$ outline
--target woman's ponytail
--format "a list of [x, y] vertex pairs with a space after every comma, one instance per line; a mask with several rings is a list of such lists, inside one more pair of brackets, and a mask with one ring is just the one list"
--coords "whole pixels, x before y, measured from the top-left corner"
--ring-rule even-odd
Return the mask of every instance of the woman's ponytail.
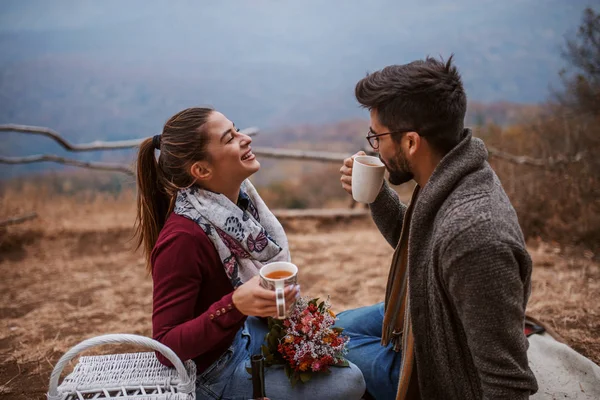
[[[148, 271], [152, 272], [150, 256], [155, 244], [169, 214], [173, 209], [178, 190], [188, 187], [194, 184], [195, 179], [190, 175], [189, 171], [194, 162], [211, 159], [206, 149], [210, 137], [201, 129], [207, 121], [213, 110], [209, 108], [194, 107], [183, 110], [173, 116], [165, 123], [161, 135], [146, 139], [141, 143], [137, 159], [137, 211], [135, 231], [138, 248], [143, 247], [146, 258]], [[158, 161], [154, 152], [160, 148], [160, 156]]]
[[150, 260], [150, 254], [158, 238], [160, 231], [164, 225], [169, 211], [171, 201], [161, 184], [163, 180], [161, 176], [155, 154], [155, 146], [152, 137], [143, 141], [140, 146], [137, 161], [137, 165], [136, 169], [137, 175], [136, 179], [137, 185], [137, 212], [135, 228], [135, 232], [137, 239], [137, 248], [143, 247], [146, 258], [148, 272], [151, 272], [152, 268]]

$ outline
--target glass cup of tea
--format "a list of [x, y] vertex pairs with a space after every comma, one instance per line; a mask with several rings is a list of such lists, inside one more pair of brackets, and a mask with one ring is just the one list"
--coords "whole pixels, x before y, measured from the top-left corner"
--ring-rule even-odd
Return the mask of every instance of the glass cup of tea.
[[368, 204], [374, 202], [382, 187], [384, 176], [385, 166], [378, 157], [368, 156], [358, 156], [354, 158], [352, 173], [352, 195], [355, 201]]
[[276, 293], [277, 319], [283, 319], [287, 318], [287, 310], [290, 305], [286, 305], [284, 291], [284, 287], [297, 284], [297, 277], [298, 269], [296, 265], [288, 262], [274, 262], [264, 265], [260, 270], [261, 286]]

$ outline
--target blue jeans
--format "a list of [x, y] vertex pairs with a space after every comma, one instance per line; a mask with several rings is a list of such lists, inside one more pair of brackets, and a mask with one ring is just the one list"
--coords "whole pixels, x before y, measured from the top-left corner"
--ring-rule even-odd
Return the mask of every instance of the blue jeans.
[[348, 346], [349, 352], [346, 358], [358, 366], [365, 378], [368, 393], [376, 399], [395, 399], [398, 386], [401, 362], [401, 353], [394, 351], [391, 344], [386, 347], [381, 346], [382, 329], [384, 310], [384, 304], [380, 303], [371, 306], [345, 311], [339, 314], [336, 326], [344, 328], [343, 334], [350, 336]]
[[[196, 399], [234, 399], [247, 400], [252, 397], [252, 386], [251, 377], [245, 368], [250, 366], [250, 356], [261, 352], [260, 348], [268, 331], [267, 324], [258, 318], [248, 317], [243, 327], [237, 334], [231, 346], [221, 357], [202, 373], [198, 375], [196, 385]], [[331, 368], [331, 374], [314, 375], [308, 383], [299, 383], [292, 389], [282, 365], [265, 368], [265, 391], [267, 396], [273, 400], [288, 399], [360, 399], [365, 391], [365, 382], [361, 372], [356, 365], [351, 364], [349, 368]]]

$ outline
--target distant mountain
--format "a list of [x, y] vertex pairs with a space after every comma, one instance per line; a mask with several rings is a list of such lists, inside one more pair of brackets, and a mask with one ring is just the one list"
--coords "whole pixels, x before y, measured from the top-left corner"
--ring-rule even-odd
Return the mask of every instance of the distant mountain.
[[[266, 130], [301, 124], [319, 125], [368, 116], [357, 105], [353, 96], [354, 83], [368, 72], [393, 63], [404, 63], [424, 56], [455, 53], [471, 102], [537, 103], [547, 98], [549, 85], [556, 84], [562, 63], [558, 52], [565, 33], [576, 28], [586, 1], [547, 0], [543, 2], [474, 0], [417, 2], [392, 0], [357, 1], [247, 2], [79, 1], [5, 0], [0, 3], [0, 121], [53, 127], [76, 143], [98, 139], [111, 140], [149, 136], [159, 131], [168, 116], [191, 105], [211, 105], [222, 110], [240, 126], [258, 126]], [[2, 135], [0, 154], [26, 154], [44, 151], [57, 152], [57, 146], [41, 138]], [[24, 168], [0, 166], [11, 175]]]

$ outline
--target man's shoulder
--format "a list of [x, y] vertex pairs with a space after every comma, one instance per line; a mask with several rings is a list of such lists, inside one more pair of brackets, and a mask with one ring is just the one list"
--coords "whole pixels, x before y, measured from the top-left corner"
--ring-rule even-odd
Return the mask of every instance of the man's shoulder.
[[487, 241], [510, 241], [514, 240], [521, 241], [522, 234], [520, 230], [516, 213], [495, 173], [488, 167], [467, 176], [462, 180], [448, 197], [439, 211], [437, 227], [438, 234], [448, 240], [461, 236], [467, 235], [474, 244], [483, 243]]
[[463, 178], [446, 199], [438, 212], [438, 221], [441, 226], [446, 229], [459, 229], [489, 221], [493, 218], [492, 213], [494, 206], [492, 199], [497, 195], [497, 188], [495, 183], [494, 176], [487, 171], [479, 171]]

